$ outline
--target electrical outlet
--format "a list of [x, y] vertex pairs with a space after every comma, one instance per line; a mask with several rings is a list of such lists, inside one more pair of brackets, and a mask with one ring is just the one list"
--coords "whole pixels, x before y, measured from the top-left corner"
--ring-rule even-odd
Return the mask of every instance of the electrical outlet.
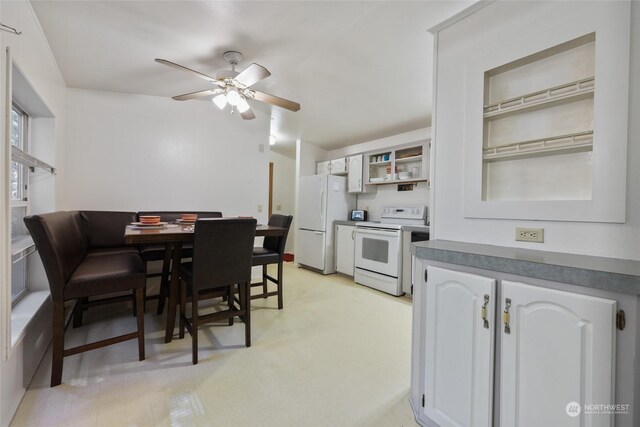
[[276, 209], [277, 211], [281, 211], [282, 209], [281, 205], [276, 205]]
[[516, 227], [516, 235], [515, 240], [518, 241], [534, 242], [539, 243], [544, 243], [544, 229], [540, 228], [526, 228]]

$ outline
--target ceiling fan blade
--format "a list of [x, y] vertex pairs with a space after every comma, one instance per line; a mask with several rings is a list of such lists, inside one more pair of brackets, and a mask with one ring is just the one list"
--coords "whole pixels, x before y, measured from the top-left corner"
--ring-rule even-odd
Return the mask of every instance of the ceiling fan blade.
[[171, 97], [175, 100], [182, 101], [200, 98], [212, 96], [217, 94], [221, 92], [221, 89], [208, 89], [206, 90], [200, 91], [179, 95]]
[[300, 110], [300, 104], [289, 100], [272, 95], [257, 91], [251, 90], [254, 99], [268, 103], [294, 112]]
[[161, 64], [183, 71], [185, 71], [196, 76], [200, 78], [208, 81], [219, 86], [224, 84], [213, 77], [212, 77], [194, 70], [164, 59], [155, 58], [155, 61]]
[[241, 116], [243, 120], [251, 120], [255, 118], [256, 117], [251, 108], [250, 108], [244, 112], [240, 113]]
[[246, 87], [249, 87], [271, 75], [271, 73], [264, 67], [255, 63], [253, 63], [237, 75], [234, 79], [238, 82]]

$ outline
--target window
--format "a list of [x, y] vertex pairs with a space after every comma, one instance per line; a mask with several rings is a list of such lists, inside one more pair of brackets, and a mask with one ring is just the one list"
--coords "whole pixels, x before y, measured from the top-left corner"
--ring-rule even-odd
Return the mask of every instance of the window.
[[[23, 218], [29, 213], [28, 189], [28, 176], [29, 170], [26, 165], [12, 158], [11, 165], [11, 232], [12, 254], [17, 255], [12, 257], [11, 292], [12, 303], [17, 302], [26, 291], [27, 277], [27, 257], [22, 255], [25, 242], [30, 240]], [[29, 118], [27, 114], [15, 104], [11, 110], [11, 144], [24, 152], [28, 152], [28, 130]]]

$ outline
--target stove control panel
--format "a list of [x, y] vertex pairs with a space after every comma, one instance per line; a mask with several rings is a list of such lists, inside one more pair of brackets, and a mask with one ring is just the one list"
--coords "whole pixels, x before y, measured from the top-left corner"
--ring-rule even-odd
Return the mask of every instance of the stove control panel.
[[383, 208], [381, 216], [382, 219], [403, 219], [420, 220], [424, 221], [427, 217], [427, 210], [426, 206], [414, 206], [412, 207], [387, 207]]

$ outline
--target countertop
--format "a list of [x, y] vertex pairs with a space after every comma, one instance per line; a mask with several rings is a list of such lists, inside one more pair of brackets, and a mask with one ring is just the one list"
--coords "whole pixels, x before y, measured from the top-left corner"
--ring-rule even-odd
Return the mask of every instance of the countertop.
[[512, 274], [600, 289], [633, 294], [640, 294], [640, 261], [618, 259], [516, 248], [440, 240], [412, 243], [411, 252], [418, 258]]

